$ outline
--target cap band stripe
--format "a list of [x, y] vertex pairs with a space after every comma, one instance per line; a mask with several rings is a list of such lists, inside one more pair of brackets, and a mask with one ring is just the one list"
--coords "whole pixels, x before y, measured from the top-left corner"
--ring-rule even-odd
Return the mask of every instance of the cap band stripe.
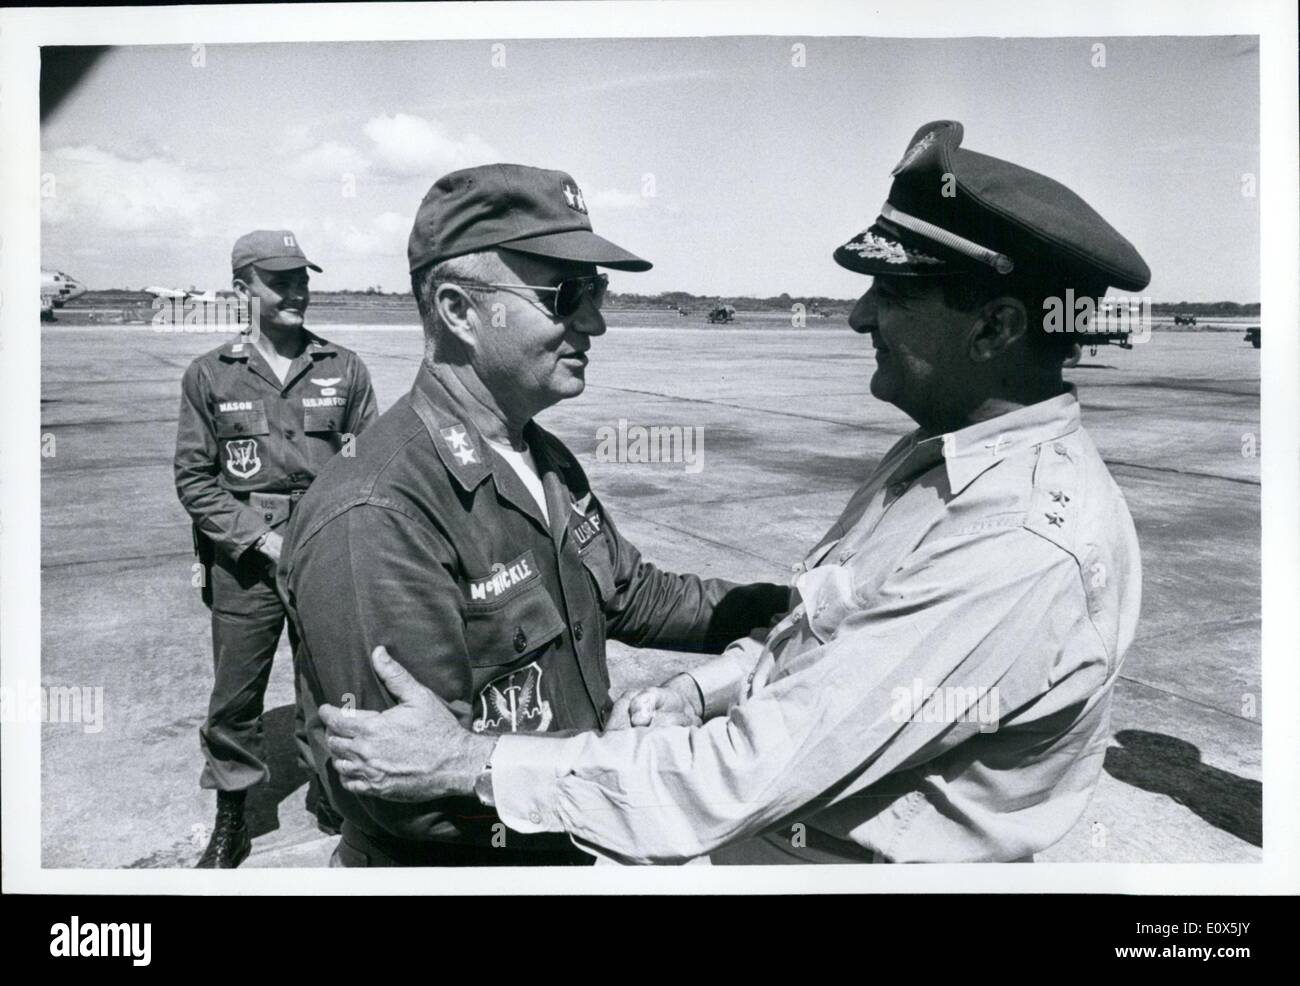
[[918, 218], [899, 211], [886, 202], [881, 209], [881, 216], [887, 220], [952, 250], [995, 268], [999, 273], [1006, 274], [1014, 270], [1014, 262], [1004, 255], [975, 243], [947, 230]]

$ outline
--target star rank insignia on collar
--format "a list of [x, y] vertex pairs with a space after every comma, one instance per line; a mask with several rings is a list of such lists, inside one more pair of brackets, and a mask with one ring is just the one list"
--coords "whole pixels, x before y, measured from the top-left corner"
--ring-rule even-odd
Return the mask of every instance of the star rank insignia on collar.
[[477, 464], [479, 460], [477, 451], [469, 442], [467, 432], [461, 424], [439, 430], [442, 436], [455, 456], [459, 465]]

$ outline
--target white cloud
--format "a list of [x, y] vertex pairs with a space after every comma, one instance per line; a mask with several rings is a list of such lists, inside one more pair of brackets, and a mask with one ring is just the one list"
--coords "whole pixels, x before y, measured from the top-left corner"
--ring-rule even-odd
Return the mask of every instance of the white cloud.
[[287, 167], [288, 172], [295, 177], [321, 181], [338, 181], [344, 174], [357, 175], [364, 173], [371, 163], [355, 148], [332, 141], [327, 141], [297, 156]]
[[380, 252], [384, 245], [383, 238], [373, 231], [360, 229], [350, 223], [336, 233], [336, 241], [344, 254], [354, 256], [375, 254]]
[[396, 177], [426, 176], [431, 180], [448, 172], [500, 160], [499, 153], [475, 134], [468, 134], [461, 138], [452, 137], [443, 124], [420, 117], [399, 113], [392, 116], [379, 116], [368, 121], [362, 129], [372, 142], [372, 154], [378, 170]]
[[322, 223], [324, 255], [341, 255], [347, 257], [366, 258], [380, 256], [404, 256], [412, 219], [390, 211], [386, 211], [375, 216], [362, 226], [350, 221], [341, 221], [327, 216]]
[[363, 132], [370, 141], [364, 150], [332, 139], [311, 147], [295, 147], [296, 154], [285, 169], [295, 178], [326, 182], [338, 181], [342, 175], [360, 176], [369, 173], [391, 178], [417, 177], [431, 180], [453, 170], [500, 160], [499, 152], [476, 135], [468, 134], [460, 138], [453, 137], [442, 123], [413, 115], [399, 113], [394, 115], [373, 117], [364, 125]]
[[199, 225], [220, 200], [207, 177], [161, 157], [130, 160], [90, 145], [58, 147], [44, 157], [43, 164], [43, 188], [49, 187], [53, 193], [42, 198], [42, 219], [52, 229], [75, 224], [82, 231], [117, 233], [154, 233], [190, 236], [202, 235]]
[[389, 210], [380, 214], [373, 219], [372, 224], [379, 232], [391, 235], [402, 235], [409, 234], [413, 221], [413, 216], [403, 215]]
[[613, 210], [632, 208], [646, 208], [650, 202], [649, 198], [640, 194], [613, 189], [597, 189], [593, 191], [584, 191], [584, 197], [588, 208], [596, 211]]
[[278, 152], [285, 155], [298, 154], [309, 150], [313, 144], [313, 133], [316, 127], [310, 123], [300, 123], [290, 125], [283, 130]]

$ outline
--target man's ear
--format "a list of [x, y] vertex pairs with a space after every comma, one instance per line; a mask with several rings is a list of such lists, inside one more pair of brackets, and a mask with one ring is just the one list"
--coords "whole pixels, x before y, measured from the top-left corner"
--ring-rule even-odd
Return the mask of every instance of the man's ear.
[[987, 302], [982, 308], [969, 336], [969, 353], [974, 362], [987, 362], [1005, 352], [1025, 336], [1029, 328], [1028, 315], [1025, 304], [1016, 297], [1003, 296]]
[[433, 301], [439, 320], [445, 331], [449, 333], [469, 352], [477, 351], [478, 333], [481, 326], [478, 312], [464, 288], [456, 284], [442, 283], [436, 288]]

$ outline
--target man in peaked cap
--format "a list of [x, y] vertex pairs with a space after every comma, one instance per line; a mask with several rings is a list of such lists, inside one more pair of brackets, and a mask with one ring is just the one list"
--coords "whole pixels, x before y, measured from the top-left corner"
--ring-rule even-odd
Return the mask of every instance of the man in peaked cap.
[[[408, 244], [412, 283], [425, 330], [425, 355], [411, 391], [380, 418], [357, 457], [324, 470], [295, 517], [281, 574], [301, 637], [300, 661], [310, 682], [309, 725], [318, 767], [345, 820], [335, 862], [342, 866], [590, 864], [563, 836], [513, 834], [472, 795], [400, 801], [346, 792], [325, 750], [325, 728], [311, 704], [345, 706], [350, 719], [392, 707], [395, 699], [370, 663], [373, 646], [386, 643], [395, 666], [450, 704], [467, 737], [534, 734], [549, 742], [555, 734], [631, 722], [627, 704], [613, 705], [605, 651], [607, 637], [638, 646], [713, 653], [789, 608], [789, 586], [743, 585], [656, 570], [619, 531], [568, 448], [533, 421], [539, 411], [583, 392], [588, 351], [606, 328], [600, 309], [607, 282], [597, 267], [644, 272], [651, 264], [593, 233], [581, 188], [564, 172], [501, 164], [459, 171], [437, 180], [420, 205]], [[698, 691], [683, 674], [668, 683], [646, 714], [649, 718], [697, 721]]]
[[[204, 600], [212, 611], [214, 682], [207, 718], [199, 733], [205, 760], [200, 786], [218, 791], [216, 822], [199, 868], [236, 868], [252, 849], [244, 814], [246, 793], [271, 776], [261, 741], [263, 701], [277, 646], [287, 618], [275, 584], [275, 564], [280, 558], [283, 532], [296, 504], [323, 465], [374, 420], [378, 412], [367, 369], [357, 355], [308, 331], [303, 323], [310, 299], [308, 270], [322, 271], [307, 259], [291, 230], [257, 230], [238, 238], [232, 253], [233, 284], [254, 317], [248, 331], [194, 360], [184, 374], [174, 466], [177, 494], [193, 521], [195, 544], [205, 569]], [[313, 783], [308, 792], [308, 806], [325, 830], [338, 830], [333, 811]], [[300, 763], [310, 765], [302, 714], [296, 717]], [[290, 645], [296, 644], [295, 629], [289, 625]]]
[[[1113, 684], [1136, 629], [1141, 581], [1138, 545], [1125, 501], [1080, 422], [1075, 389], [1062, 381], [1060, 333], [1044, 332], [1039, 313], [1055, 291], [1145, 286], [1149, 272], [1133, 248], [1077, 196], [1056, 182], [1004, 161], [960, 149], [961, 125], [940, 121], [922, 128], [908, 146], [879, 219], [834, 254], [841, 264], [875, 278], [849, 319], [876, 347], [872, 394], [905, 410], [920, 426], [890, 448], [825, 536], [796, 569], [796, 607], [753, 645], [738, 643], [689, 674], [699, 687], [701, 724], [580, 735], [545, 744], [527, 736], [471, 736], [415, 681], [377, 653], [374, 665], [402, 704], [379, 717], [347, 718], [328, 710], [330, 752], [346, 789], [398, 798], [476, 795], [520, 833], [563, 832], [592, 852], [631, 862], [664, 862], [711, 854], [715, 862], [1020, 861], [1060, 840], [1081, 816], [1101, 774]], [[631, 709], [658, 701], [650, 688], [631, 699]], [[403, 729], [418, 721], [418, 744]]]

